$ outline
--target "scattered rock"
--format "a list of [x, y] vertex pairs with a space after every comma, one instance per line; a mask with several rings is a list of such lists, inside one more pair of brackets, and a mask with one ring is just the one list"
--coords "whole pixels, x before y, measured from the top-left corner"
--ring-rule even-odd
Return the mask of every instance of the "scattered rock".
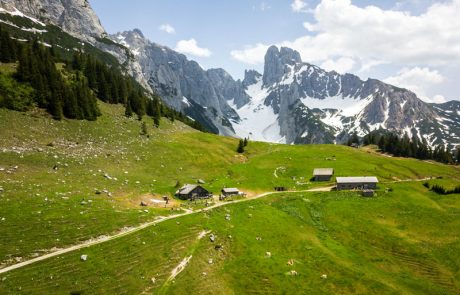
[[287, 263], [287, 265], [291, 265], [290, 266], [294, 265], [294, 260], [293, 259], [289, 259]]
[[231, 219], [229, 214], [226, 214], [225, 219], [228, 221]]
[[81, 255], [80, 259], [82, 260], [80, 261], [87, 261], [88, 256], [86, 254], [82, 254], [84, 255]]
[[97, 195], [101, 194], [101, 191], [97, 189], [95, 190], [95, 194], [97, 194]]
[[258, 241], [261, 241], [262, 239], [262, 238], [258, 236], [259, 237], [256, 237], [257, 242]]
[[270, 253], [272, 252], [267, 252], [265, 253], [266, 257], [270, 258], [272, 254]]
[[204, 276], [207, 276], [207, 273], [206, 272], [202, 272], [203, 277]]
[[288, 273], [292, 276], [297, 276], [298, 274], [298, 272], [294, 270], [292, 270]]
[[223, 248], [223, 246], [221, 245], [216, 245], [215, 248], [215, 250], [222, 250]]
[[208, 264], [213, 264], [213, 259], [208, 259]]
[[327, 274], [322, 274], [321, 277], [323, 279], [327, 279], [328, 275], [327, 277]]
[[148, 206], [148, 204], [146, 202], [142, 201], [141, 200], [140, 206]]
[[154, 277], [153, 278], [152, 276], [151, 281], [154, 285], [156, 281], [156, 278]]
[[83, 201], [79, 204], [84, 205], [88, 204], [87, 203], [86, 201]]
[[213, 242], [214, 242], [216, 238], [214, 234], [211, 234], [209, 237], [210, 241]]
[[197, 183], [201, 184], [205, 184], [207, 182], [203, 181], [205, 180], [199, 179], [198, 178]]

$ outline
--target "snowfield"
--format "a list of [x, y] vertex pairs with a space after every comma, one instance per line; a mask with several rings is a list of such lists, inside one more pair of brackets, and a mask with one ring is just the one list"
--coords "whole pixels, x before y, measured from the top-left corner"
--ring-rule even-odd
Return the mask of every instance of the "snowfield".
[[230, 101], [229, 105], [237, 112], [241, 119], [239, 122], [232, 122], [232, 125], [236, 133], [239, 137], [247, 137], [252, 140], [258, 141], [282, 143], [286, 143], [285, 138], [280, 135], [280, 127], [278, 121], [278, 115], [275, 114], [271, 106], [266, 106], [264, 103], [265, 98], [269, 95], [268, 89], [262, 87], [262, 79], [259, 79], [257, 83], [249, 86], [246, 92], [252, 99], [249, 103], [238, 109], [234, 101]]

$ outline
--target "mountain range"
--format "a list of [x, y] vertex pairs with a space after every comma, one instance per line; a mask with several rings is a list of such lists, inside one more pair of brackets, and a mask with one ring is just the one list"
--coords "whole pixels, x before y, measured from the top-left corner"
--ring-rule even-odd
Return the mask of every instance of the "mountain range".
[[[169, 48], [150, 41], [137, 29], [110, 35], [103, 28], [96, 14], [91, 8], [87, 0], [2, 0], [0, 7], [0, 22], [39, 34], [44, 34], [48, 25], [56, 26], [77, 39], [115, 57], [126, 73], [132, 76], [148, 91], [153, 91], [160, 95], [164, 102], [202, 124], [208, 131], [228, 136], [247, 137], [254, 140], [292, 144], [321, 143], [343, 143], [353, 133], [363, 136], [373, 130], [382, 129], [417, 137], [432, 145], [441, 144], [452, 147], [460, 144], [460, 101], [452, 101], [442, 104], [427, 104], [409, 90], [396, 87], [375, 79], [362, 80], [353, 74], [339, 74], [333, 71], [327, 71], [303, 61], [298, 52], [290, 48], [271, 46], [266, 53], [263, 74], [253, 70], [246, 70], [243, 81], [234, 79], [223, 69], [204, 69], [196, 62]], [[17, 25], [11, 21], [11, 16], [27, 19], [30, 27]]]

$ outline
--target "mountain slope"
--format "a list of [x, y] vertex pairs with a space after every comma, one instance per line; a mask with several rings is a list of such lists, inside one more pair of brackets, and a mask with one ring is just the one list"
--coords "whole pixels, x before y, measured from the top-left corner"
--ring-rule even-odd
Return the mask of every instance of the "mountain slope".
[[[265, 57], [264, 73], [260, 74], [255, 71], [246, 71], [244, 81], [236, 81], [223, 69], [204, 70], [197, 63], [166, 47], [151, 42], [138, 30], [128, 31], [111, 36], [107, 35], [96, 15], [86, 0], [49, 0], [45, 1], [5, 0], [0, 3], [0, 21], [19, 32], [18, 37], [38, 34], [68, 52], [75, 50], [93, 51], [97, 49], [111, 55], [103, 57], [112, 64], [121, 64], [125, 72], [133, 77], [147, 90], [157, 92], [167, 104], [198, 121], [209, 131], [220, 134], [288, 144], [345, 142], [353, 131], [362, 136], [373, 130], [381, 128], [422, 139], [432, 146], [439, 144], [454, 146], [460, 142], [460, 116], [457, 110], [450, 110], [451, 105], [430, 105], [418, 99], [414, 93], [371, 79], [364, 81], [352, 74], [341, 75], [335, 72], [328, 72], [316, 66], [302, 62], [299, 53], [289, 48], [270, 46]], [[61, 29], [70, 34], [74, 40], [62, 40]]]
[[[268, 50], [265, 57], [264, 74], [246, 85], [246, 91], [252, 98], [249, 103], [235, 109], [242, 119], [232, 121], [235, 130], [239, 131], [241, 136], [248, 136], [258, 140], [271, 141], [275, 138], [280, 142], [289, 143], [319, 143], [342, 142], [352, 133], [357, 132], [361, 137], [373, 130], [381, 128], [403, 134], [413, 135], [425, 140], [430, 144], [453, 144], [459, 141], [460, 116], [457, 110], [444, 110], [447, 106], [430, 105], [422, 101], [411, 91], [395, 87], [374, 79], [363, 81], [356, 76], [349, 74], [341, 75], [333, 71], [328, 72], [316, 66], [302, 62], [299, 53], [291, 49], [272, 46]], [[249, 129], [246, 122], [264, 122], [255, 129]], [[450, 125], [445, 125], [446, 120]]]
[[145, 78], [150, 86], [162, 97], [167, 104], [199, 120], [207, 119], [206, 126], [214, 132], [230, 136], [235, 134], [229, 119], [237, 120], [239, 115], [226, 103], [229, 97], [233, 98], [241, 105], [249, 101], [249, 97], [245, 92], [242, 83], [233, 79], [229, 74], [222, 69], [212, 69], [205, 71], [198, 63], [189, 60], [183, 55], [167, 47], [156, 44], [146, 39], [140, 30], [136, 29], [111, 36], [112, 40], [129, 48], [134, 55], [141, 68]]

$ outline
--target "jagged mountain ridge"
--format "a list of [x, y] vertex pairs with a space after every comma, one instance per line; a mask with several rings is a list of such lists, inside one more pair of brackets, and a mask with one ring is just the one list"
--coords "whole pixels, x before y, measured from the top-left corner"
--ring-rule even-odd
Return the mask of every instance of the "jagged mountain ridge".
[[298, 52], [288, 48], [270, 47], [266, 55], [263, 75], [252, 70], [246, 71], [244, 81], [235, 80], [223, 69], [204, 70], [197, 63], [170, 49], [147, 40], [139, 30], [128, 31], [111, 36], [107, 35], [98, 18], [86, 0], [2, 0], [0, 8], [11, 14], [37, 18], [37, 27], [42, 22], [57, 25], [70, 34], [115, 56], [128, 74], [133, 76], [146, 88], [158, 92], [165, 102], [200, 122], [210, 131], [231, 136], [247, 136], [255, 140], [289, 143], [320, 143], [343, 142], [351, 132], [357, 132], [361, 135], [378, 128], [383, 128], [398, 132], [412, 134], [424, 139], [430, 144], [460, 144], [460, 114], [456, 103], [433, 105], [422, 102], [412, 92], [389, 85], [377, 80], [370, 79], [363, 81], [351, 74], [340, 75], [334, 72], [328, 72], [302, 61]]
[[[455, 144], [460, 142], [460, 114], [455, 111], [450, 111], [450, 117], [446, 117], [443, 105], [431, 105], [422, 101], [411, 91], [399, 88], [374, 79], [363, 81], [357, 76], [350, 74], [341, 75], [333, 71], [328, 72], [316, 66], [302, 62], [299, 53], [289, 48], [272, 46], [268, 50], [265, 57], [264, 74], [258, 76], [258, 80], [245, 85], [253, 98], [249, 104], [237, 109], [242, 121], [233, 121], [234, 129], [258, 140], [276, 141], [286, 143], [319, 143], [342, 142], [347, 139], [348, 135], [356, 131], [361, 137], [375, 129], [382, 128], [411, 136], [415, 135], [431, 144]], [[265, 120], [268, 125], [250, 129], [252, 125]], [[266, 131], [279, 132], [277, 137]], [[446, 125], [445, 120], [451, 124]]]
[[[239, 106], [248, 102], [250, 98], [245, 92], [242, 81], [235, 81], [224, 69], [214, 69], [204, 70], [197, 62], [189, 60], [183, 55], [165, 46], [159, 45], [146, 39], [140, 30], [136, 29], [132, 31], [127, 31], [111, 36], [112, 40], [129, 48], [142, 68], [145, 78], [153, 89], [171, 106], [181, 111], [203, 123], [203, 118], [195, 118], [197, 112], [201, 113], [207, 119], [204, 125], [213, 131], [225, 135], [236, 135], [229, 120], [239, 120], [238, 114], [228, 104], [229, 97], [235, 100]], [[196, 108], [201, 105], [201, 110]]]

